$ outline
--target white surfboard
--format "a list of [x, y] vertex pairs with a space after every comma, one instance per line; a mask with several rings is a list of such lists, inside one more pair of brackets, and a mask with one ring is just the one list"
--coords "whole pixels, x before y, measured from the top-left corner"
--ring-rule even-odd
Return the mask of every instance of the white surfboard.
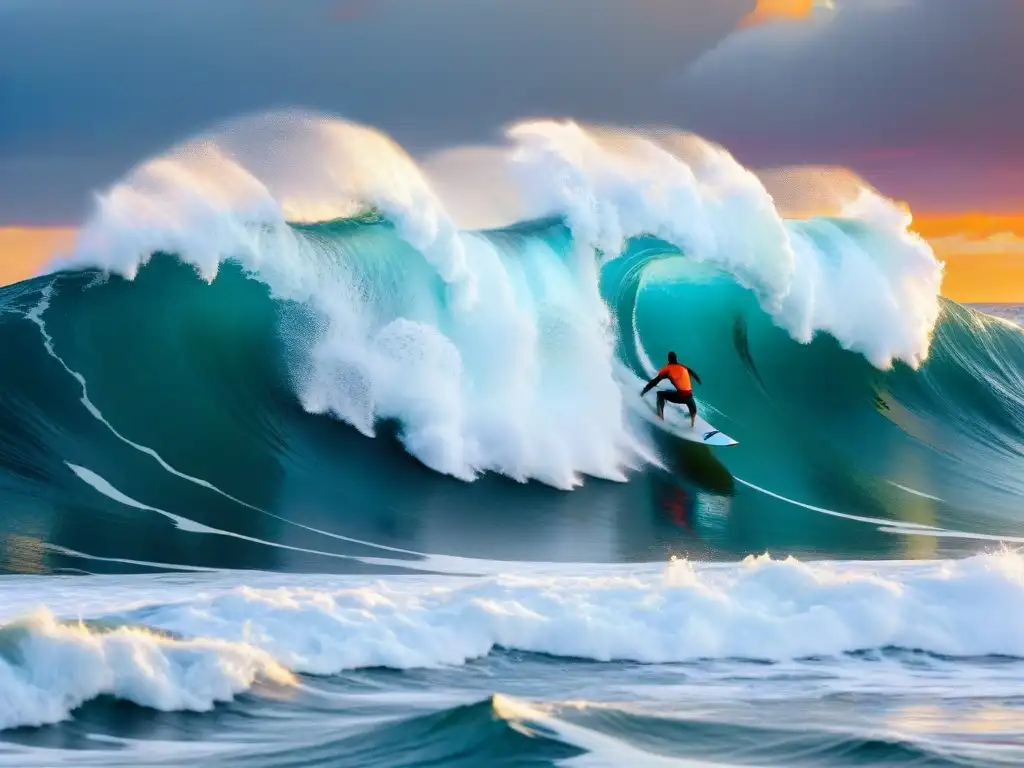
[[[658, 418], [656, 410], [655, 392], [649, 393], [650, 399], [642, 398], [640, 405], [636, 410], [648, 421], [658, 428], [682, 439], [712, 446], [729, 446], [738, 445], [738, 441], [723, 433], [698, 415], [693, 426], [691, 428], [689, 414], [685, 407], [670, 403], [665, 404], [664, 420]], [[672, 409], [681, 409], [681, 416], [671, 413]]]

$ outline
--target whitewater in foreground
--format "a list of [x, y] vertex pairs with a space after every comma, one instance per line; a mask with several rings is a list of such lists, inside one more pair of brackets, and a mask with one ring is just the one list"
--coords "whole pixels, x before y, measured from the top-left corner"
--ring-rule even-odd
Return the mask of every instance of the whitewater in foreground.
[[1008, 551], [954, 562], [813, 563], [758, 557], [734, 564], [672, 563], [568, 569], [550, 565], [497, 576], [341, 577], [240, 573], [114, 577], [9, 577], [4, 608], [1, 727], [70, 721], [56, 746], [45, 731], [24, 731], [0, 750], [0, 759], [12, 765], [50, 765], [56, 760], [108, 765], [181, 764], [198, 760], [262, 765], [482, 763], [505, 756], [541, 765], [576, 756], [582, 764], [894, 764], [910, 759], [941, 764], [943, 756], [995, 765], [1020, 746], [1013, 725], [1024, 667], [1024, 558]]

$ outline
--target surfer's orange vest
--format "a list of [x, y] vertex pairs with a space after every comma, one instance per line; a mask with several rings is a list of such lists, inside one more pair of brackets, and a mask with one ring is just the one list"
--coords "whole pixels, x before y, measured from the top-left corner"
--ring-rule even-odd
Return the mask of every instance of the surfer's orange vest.
[[682, 365], [669, 363], [659, 371], [659, 375], [666, 375], [678, 391], [692, 391], [692, 386], [690, 376], [686, 367]]

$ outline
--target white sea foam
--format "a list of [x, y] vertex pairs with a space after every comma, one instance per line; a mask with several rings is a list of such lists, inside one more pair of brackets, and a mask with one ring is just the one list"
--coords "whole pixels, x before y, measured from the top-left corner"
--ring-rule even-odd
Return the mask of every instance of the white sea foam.
[[[958, 658], [997, 654], [1024, 658], [1024, 556], [1007, 551], [956, 561], [892, 563], [812, 562], [755, 557], [736, 564], [704, 564], [675, 560], [665, 566], [589, 566], [588, 570], [556, 568], [474, 578], [438, 577], [338, 577], [271, 574], [118, 578], [13, 579], [13, 597], [0, 605], [0, 621], [13, 621], [39, 603], [46, 606], [21, 623], [4, 626], [0, 665], [0, 724], [52, 722], [92, 696], [108, 693], [156, 708], [202, 709], [249, 688], [259, 677], [286, 681], [284, 670], [323, 675], [364, 667], [421, 668], [464, 664], [499, 647], [566, 657], [658, 663], [744, 658], [779, 662], [809, 657], [842, 658], [846, 652], [899, 646]], [[56, 623], [53, 614], [75, 619], [85, 612], [108, 622], [168, 631], [183, 639], [169, 639], [132, 627], [109, 633]]]
[[828, 564], [753, 558], [734, 568], [705, 569], [685, 561], [675, 561], [661, 572], [598, 577], [524, 575], [495, 577], [449, 585], [431, 580], [408, 585], [400, 579], [331, 592], [317, 589], [238, 590], [168, 607], [151, 615], [157, 626], [188, 634], [240, 641], [243, 627], [249, 638], [294, 670], [324, 673], [365, 666], [411, 667], [458, 663], [486, 654], [496, 646], [588, 659], [669, 662], [721, 657], [775, 660], [894, 646], [958, 656], [1000, 654], [1024, 656], [1024, 615], [1018, 609], [1024, 602], [1024, 561], [1016, 554], [984, 556], [912, 571], [865, 567], [838, 569]]
[[723, 149], [692, 135], [666, 133], [644, 136], [626, 132], [584, 128], [576, 124], [541, 121], [514, 126], [509, 135], [518, 143], [513, 159], [530, 196], [541, 209], [566, 215], [577, 237], [613, 256], [620, 252], [627, 237], [649, 233], [681, 247], [690, 258], [715, 264], [755, 292], [765, 310], [798, 341], [807, 342], [822, 330], [884, 369], [897, 358], [915, 366], [927, 356], [930, 334], [938, 318], [942, 269], [928, 245], [909, 229], [911, 214], [862, 183], [851, 192], [847, 176], [835, 198], [838, 216], [799, 221], [785, 219], [761, 179]]
[[45, 608], [17, 622], [5, 625], [0, 631], [0, 729], [60, 722], [82, 703], [105, 694], [159, 710], [206, 711], [248, 689], [261, 679], [290, 685], [292, 675], [265, 652], [251, 645], [208, 638], [174, 640], [139, 628], [120, 627], [112, 631], [93, 630], [82, 624], [62, 624]]

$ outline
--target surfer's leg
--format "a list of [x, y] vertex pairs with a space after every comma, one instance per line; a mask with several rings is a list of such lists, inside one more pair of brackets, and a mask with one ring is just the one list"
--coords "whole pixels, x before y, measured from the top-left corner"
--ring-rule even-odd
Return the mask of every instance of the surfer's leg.
[[659, 418], [664, 418], [663, 413], [665, 402], [681, 403], [684, 402], [682, 394], [677, 391], [666, 390], [657, 392], [657, 408]]
[[684, 396], [681, 402], [685, 403], [688, 409], [691, 420], [691, 427], [694, 426], [697, 413], [697, 407], [694, 399], [692, 393]]

